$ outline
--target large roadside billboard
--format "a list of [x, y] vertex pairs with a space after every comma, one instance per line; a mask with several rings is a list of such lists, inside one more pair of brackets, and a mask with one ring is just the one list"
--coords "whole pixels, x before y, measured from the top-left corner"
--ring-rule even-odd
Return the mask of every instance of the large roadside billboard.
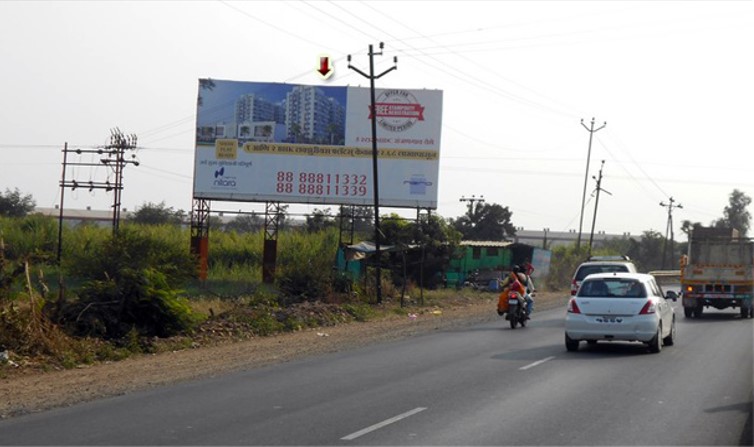
[[[365, 88], [246, 82], [202, 79], [199, 83], [193, 198], [234, 201], [274, 201], [295, 203], [374, 205], [370, 90]], [[375, 93], [378, 153], [379, 197], [381, 206], [437, 208], [442, 103], [442, 90], [377, 89]]]

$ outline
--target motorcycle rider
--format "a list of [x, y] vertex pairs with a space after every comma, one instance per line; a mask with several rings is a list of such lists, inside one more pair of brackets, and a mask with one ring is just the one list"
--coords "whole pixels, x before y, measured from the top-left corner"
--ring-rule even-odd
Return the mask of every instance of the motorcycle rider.
[[[525, 274], [519, 265], [514, 265], [510, 274], [502, 281], [501, 286], [504, 292], [500, 295], [507, 297], [507, 294], [511, 291], [519, 292], [525, 301], [526, 302], [527, 318], [530, 316], [533, 310], [534, 301], [531, 295], [535, 290], [533, 282], [529, 276]], [[500, 305], [497, 312], [501, 315]]]

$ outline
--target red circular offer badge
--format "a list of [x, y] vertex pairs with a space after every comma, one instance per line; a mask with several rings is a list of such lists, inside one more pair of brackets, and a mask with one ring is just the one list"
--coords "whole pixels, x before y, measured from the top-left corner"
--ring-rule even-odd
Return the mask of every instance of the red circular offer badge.
[[[392, 132], [401, 132], [410, 128], [418, 121], [424, 121], [423, 115], [424, 109], [413, 94], [405, 90], [385, 90], [376, 99], [375, 104], [377, 123], [383, 128]], [[372, 115], [368, 116], [371, 120]]]

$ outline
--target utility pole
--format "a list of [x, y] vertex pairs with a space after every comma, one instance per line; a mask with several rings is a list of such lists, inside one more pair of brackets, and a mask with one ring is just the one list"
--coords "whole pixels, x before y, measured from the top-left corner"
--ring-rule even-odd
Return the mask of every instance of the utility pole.
[[674, 254], [674, 238], [672, 218], [672, 214], [673, 208], [678, 208], [682, 209], [683, 207], [680, 203], [676, 204], [674, 198], [670, 196], [669, 203], [660, 202], [660, 206], [668, 208], [668, 217], [666, 229], [665, 239], [663, 247], [662, 265], [662, 269], [665, 269], [666, 265], [666, 258], [668, 237], [668, 233], [670, 234], [671, 248], [671, 259]]
[[598, 178], [591, 177], [597, 181], [596, 192], [596, 197], [592, 223], [589, 242], [588, 250], [588, 254], [591, 255], [596, 219], [597, 212], [599, 201], [600, 192], [603, 191], [608, 194], [612, 195], [610, 192], [601, 188], [602, 174], [605, 161], [602, 160]]
[[[62, 244], [62, 228], [64, 188], [70, 188], [74, 190], [81, 187], [92, 191], [96, 189], [103, 189], [107, 192], [114, 191], [112, 223], [113, 227], [113, 234], [117, 234], [120, 219], [121, 199], [123, 187], [123, 170], [127, 164], [139, 165], [135, 154], [131, 154], [131, 159], [126, 159], [126, 150], [132, 151], [136, 149], [136, 135], [125, 136], [118, 128], [111, 129], [111, 142], [107, 146], [95, 149], [69, 149], [66, 142], [63, 151], [63, 170], [60, 184], [61, 190], [61, 198], [59, 230], [58, 257], [60, 257], [60, 251]], [[104, 181], [79, 181], [75, 179], [67, 179], [66, 172], [68, 167], [97, 167], [103, 165], [108, 166], [114, 171], [114, 182], [110, 181], [109, 177]], [[74, 153], [78, 155], [87, 154], [95, 154], [101, 156], [99, 163], [87, 162], [69, 162], [68, 153]]]
[[101, 160], [102, 163], [111, 167], [115, 174], [115, 184], [118, 186], [114, 188], [113, 216], [112, 220], [113, 224], [113, 233], [116, 234], [119, 228], [121, 204], [121, 200], [123, 185], [123, 170], [127, 164], [133, 164], [138, 167], [139, 162], [135, 160], [135, 154], [132, 154], [132, 161], [125, 158], [125, 150], [134, 151], [137, 146], [137, 138], [135, 134], [125, 135], [117, 128], [111, 130], [110, 145], [105, 147], [106, 151], [109, 157]]
[[[376, 121], [377, 113], [376, 107], [375, 80], [398, 68], [394, 65], [378, 75], [374, 75], [374, 56], [380, 56], [384, 47], [384, 43], [380, 42], [379, 46], [380, 51], [375, 53], [373, 49], [373, 45], [369, 44], [369, 74], [366, 73], [351, 65], [351, 55], [347, 55], [348, 68], [353, 70], [370, 80], [370, 98], [372, 145], [373, 183], [374, 208], [375, 214], [374, 218], [375, 224], [374, 234], [376, 267], [376, 292], [378, 305], [382, 302], [381, 281], [380, 234], [381, 236], [379, 210], [379, 193], [378, 170], [378, 155]], [[397, 65], [397, 55], [393, 61]]]
[[469, 214], [473, 213], [473, 207], [475, 202], [484, 203], [485, 201], [483, 195], [478, 198], [475, 197], [475, 195], [473, 195], [469, 198], [463, 196], [458, 200], [461, 202], [469, 202], [469, 210], [470, 210]]
[[586, 167], [584, 184], [582, 198], [580, 217], [579, 230], [576, 246], [579, 250], [581, 241], [584, 210], [585, 204], [586, 191], [588, 179], [589, 168], [593, 135], [593, 134], [606, 126], [606, 122], [600, 127], [596, 129], [594, 127], [596, 119], [592, 118], [590, 127], [586, 127], [582, 118], [581, 124], [586, 130], [590, 132], [588, 150]]

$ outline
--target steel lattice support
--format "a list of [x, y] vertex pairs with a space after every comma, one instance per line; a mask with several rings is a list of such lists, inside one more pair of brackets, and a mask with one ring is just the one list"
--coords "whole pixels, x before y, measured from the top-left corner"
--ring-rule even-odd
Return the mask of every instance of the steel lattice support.
[[264, 242], [263, 255], [262, 277], [263, 283], [272, 284], [274, 280], [276, 266], [277, 244], [278, 232], [282, 218], [280, 202], [265, 202], [265, 215], [264, 232], [265, 238]]
[[340, 205], [339, 228], [339, 245], [353, 245], [355, 222], [354, 205]]
[[198, 273], [199, 279], [203, 281], [207, 279], [208, 263], [208, 248], [210, 224], [210, 200], [194, 198], [192, 207], [190, 228], [191, 234], [190, 250], [191, 254], [197, 257], [198, 265]]

